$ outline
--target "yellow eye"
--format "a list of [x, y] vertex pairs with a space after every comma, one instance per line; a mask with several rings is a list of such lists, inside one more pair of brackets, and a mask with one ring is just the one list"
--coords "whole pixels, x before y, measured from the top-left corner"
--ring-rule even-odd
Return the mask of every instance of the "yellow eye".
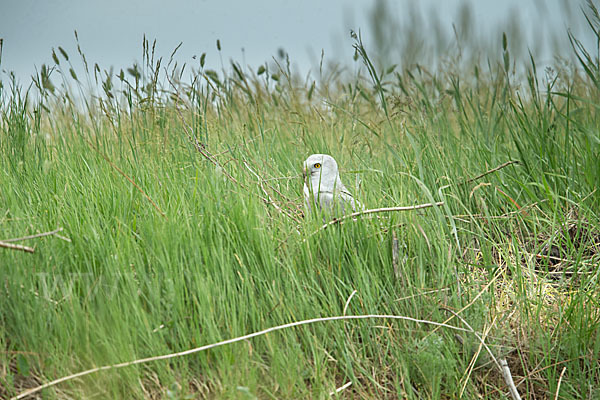
[[314, 169], [315, 168], [317, 169], [321, 167], [321, 164], [319, 163], [315, 163], [314, 165]]

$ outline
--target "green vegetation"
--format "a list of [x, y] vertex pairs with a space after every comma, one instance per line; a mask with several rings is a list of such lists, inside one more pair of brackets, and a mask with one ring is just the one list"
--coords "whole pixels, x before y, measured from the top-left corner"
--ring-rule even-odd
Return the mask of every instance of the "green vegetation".
[[[404, 71], [373, 66], [359, 36], [355, 36], [357, 55], [364, 68], [356, 76], [337, 68], [304, 82], [293, 75], [285, 58], [250, 72], [235, 63], [219, 72], [206, 69], [203, 55], [191, 69], [154, 57], [153, 46], [144, 40], [144, 63], [116, 74], [86, 62], [86, 76], [77, 76], [64, 49], [53, 53], [54, 66], [43, 67], [28, 90], [5, 78], [0, 89], [0, 240], [64, 228], [59, 234], [22, 242], [35, 248], [34, 254], [0, 247], [0, 397], [8, 398], [40, 384], [93, 367], [185, 350], [293, 321], [346, 314], [395, 314], [467, 327], [452, 311], [483, 335], [497, 358], [506, 358], [522, 398], [553, 398], [560, 387], [560, 399], [600, 398], [600, 220], [600, 118], [600, 63], [572, 38], [579, 64], [540, 72], [532, 59], [523, 77], [516, 73], [504, 38], [503, 62], [459, 72], [441, 68], [433, 74], [422, 67]], [[95, 373], [45, 389], [42, 398], [327, 398], [335, 388], [353, 382], [333, 398], [508, 398], [506, 383], [475, 335], [407, 321], [362, 320], [318, 323], [271, 333], [254, 339], [187, 356]], [[302, 216], [302, 162], [310, 153], [331, 153], [341, 165], [344, 183], [369, 209], [444, 201], [443, 207], [365, 217], [320, 229], [322, 219]], [[394, 234], [398, 239], [399, 257], [393, 257]]]

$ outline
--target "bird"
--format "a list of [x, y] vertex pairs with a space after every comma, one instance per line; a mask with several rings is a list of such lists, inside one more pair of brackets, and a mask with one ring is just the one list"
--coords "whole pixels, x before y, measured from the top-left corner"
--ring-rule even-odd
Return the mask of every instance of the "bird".
[[336, 216], [354, 212], [363, 208], [362, 204], [355, 199], [341, 181], [339, 174], [337, 162], [332, 156], [325, 154], [312, 154], [305, 160], [303, 165], [304, 185], [304, 192], [305, 206], [310, 213], [313, 205], [322, 212]]

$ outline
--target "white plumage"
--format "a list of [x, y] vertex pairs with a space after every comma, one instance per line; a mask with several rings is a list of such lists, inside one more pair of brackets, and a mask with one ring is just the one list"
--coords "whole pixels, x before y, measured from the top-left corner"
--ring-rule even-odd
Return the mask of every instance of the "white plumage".
[[362, 209], [362, 205], [356, 200], [353, 197], [341, 181], [339, 176], [338, 165], [334, 158], [326, 154], [313, 154], [307, 158], [304, 164], [304, 192], [305, 204], [309, 212], [314, 204], [318, 209], [334, 216], [354, 212], [358, 209]]

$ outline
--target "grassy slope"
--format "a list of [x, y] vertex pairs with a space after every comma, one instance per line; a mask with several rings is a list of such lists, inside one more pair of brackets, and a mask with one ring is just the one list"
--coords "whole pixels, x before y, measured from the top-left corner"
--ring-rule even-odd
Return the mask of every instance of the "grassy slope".
[[[179, 351], [296, 320], [342, 314], [347, 297], [356, 289], [348, 314], [396, 314], [442, 322], [452, 315], [441, 307], [457, 310], [475, 330], [488, 332], [486, 342], [509, 362], [523, 397], [554, 396], [562, 368], [561, 398], [599, 397], [600, 366], [598, 219], [600, 169], [597, 109], [598, 92], [591, 77], [563, 70], [550, 88], [559, 94], [548, 96], [533, 89], [534, 85], [510, 83], [501, 67], [477, 76], [440, 73], [434, 80], [425, 74], [385, 75], [387, 118], [381, 107], [380, 91], [364, 78], [332, 80], [316, 87], [287, 82], [284, 68], [277, 83], [265, 84], [264, 76], [232, 74], [216, 83], [209, 72], [194, 94], [188, 90], [183, 115], [237, 184], [193, 149], [173, 103], [152, 90], [130, 89], [131, 106], [114, 107], [115, 102], [103, 94], [104, 112], [86, 90], [87, 112], [75, 111], [60, 87], [44, 98], [46, 109], [17, 103], [24, 98], [4, 82], [0, 167], [0, 237], [7, 238], [63, 227], [71, 243], [52, 236], [37, 240], [34, 255], [0, 248], [0, 396], [14, 395], [27, 387], [95, 366]], [[347, 381], [354, 382], [339, 397], [457, 398], [463, 390], [467, 398], [497, 398], [507, 389], [486, 355], [481, 354], [473, 371], [468, 366], [480, 343], [472, 336], [455, 332], [407, 322], [362, 321], [324, 323], [285, 331], [187, 357], [95, 374], [44, 391], [49, 397], [183, 397], [187, 395], [240, 398], [322, 398]], [[305, 156], [317, 152], [331, 153], [343, 168], [342, 180], [370, 208], [445, 200], [445, 207], [350, 222], [314, 234], [321, 221], [309, 218], [298, 224], [260, 199], [264, 194], [244, 161], [265, 180], [265, 190], [279, 205], [300, 219], [302, 181], [298, 171]], [[391, 230], [397, 231], [401, 249], [400, 278], [393, 276]], [[476, 181], [455, 185], [510, 160], [521, 161]], [[113, 165], [132, 178], [166, 215], [165, 219]], [[557, 263], [545, 256], [550, 248], [561, 261]]]

